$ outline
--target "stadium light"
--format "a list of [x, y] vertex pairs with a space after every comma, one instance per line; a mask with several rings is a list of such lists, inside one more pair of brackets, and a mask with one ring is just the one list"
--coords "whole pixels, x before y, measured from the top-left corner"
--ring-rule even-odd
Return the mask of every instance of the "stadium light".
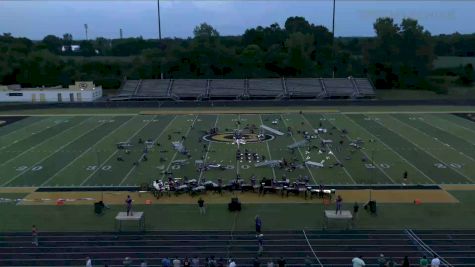
[[335, 69], [336, 65], [335, 54], [335, 12], [336, 0], [333, 0], [333, 8], [332, 25], [332, 55], [333, 65], [332, 74], [332, 78], [335, 78]]
[[160, 0], [157, 0], [157, 5], [158, 21], [158, 25], [159, 37], [160, 42], [161, 40], [161, 28], [160, 13]]

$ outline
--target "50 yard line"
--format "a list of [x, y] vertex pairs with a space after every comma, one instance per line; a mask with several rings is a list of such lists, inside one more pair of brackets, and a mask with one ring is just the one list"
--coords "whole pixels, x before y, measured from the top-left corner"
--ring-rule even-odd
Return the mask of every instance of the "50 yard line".
[[[206, 164], [208, 156], [212, 142], [209, 142], [206, 153], [204, 159], [204, 163]], [[202, 178], [204, 172], [203, 169], [203, 167], [200, 172], [200, 175], [198, 181], [198, 183], [199, 185]], [[219, 117], [219, 113], [216, 117], [215, 124], [214, 123], [214, 128], [216, 128], [218, 123]]]
[[[269, 160], [272, 160], [272, 158], [268, 142], [265, 139], [264, 141], [266, 144], [267, 149], [269, 158]], [[274, 179], [276, 179], [276, 176], [274, 167], [270, 168], [272, 169]], [[262, 116], [263, 115], [259, 114], [260, 122], [261, 120], [261, 125], [264, 125], [262, 118]], [[313, 176], [312, 177], [313, 179]]]

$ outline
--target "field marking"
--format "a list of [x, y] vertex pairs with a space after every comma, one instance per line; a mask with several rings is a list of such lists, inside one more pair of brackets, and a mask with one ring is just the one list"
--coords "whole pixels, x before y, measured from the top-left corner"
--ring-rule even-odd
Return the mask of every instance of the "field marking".
[[[372, 155], [371, 159], [373, 167], [374, 166], [382, 172], [392, 183], [397, 184], [380, 166], [379, 164], [374, 164], [374, 160]], [[341, 131], [339, 127], [338, 127], [333, 123], [331, 121], [327, 120], [330, 124], [334, 126], [336, 129]], [[358, 150], [361, 151], [366, 157], [366, 158], [370, 159], [370, 158], [367, 154], [363, 149]], [[345, 135], [345, 137], [348, 141], [352, 142], [351, 141], [348, 136], [349, 135]], [[323, 114], [323, 116], [326, 120], [327, 119], [326, 115]], [[373, 178], [375, 177], [371, 177], [369, 178]], [[370, 171], [372, 171], [371, 168]]]
[[[394, 117], [393, 118], [405, 125], [428, 137], [430, 141], [434, 139], [434, 137], [427, 134], [420, 130], [405, 122]], [[467, 156], [461, 152], [449, 145], [449, 148], [456, 152], [456, 153], [460, 153], [464, 156], [473, 161], [475, 161], [475, 159], [471, 158], [472, 157]], [[460, 172], [455, 168], [453, 168], [445, 163], [446, 162], [440, 161], [449, 167], [455, 170], [460, 174], [471, 180], [473, 183], [472, 179], [466, 176]], [[436, 141], [441, 144], [444, 146], [442, 148], [446, 149], [445, 143], [441, 142], [437, 137]]]
[[342, 114], [342, 116], [344, 116], [350, 121], [354, 124], [365, 131], [376, 139], [381, 143], [387, 148], [391, 151], [397, 155], [404, 161], [418, 171], [429, 180], [435, 184], [438, 184], [427, 175], [414, 165], [410, 162], [404, 157], [393, 149], [378, 137], [367, 130], [345, 114]]
[[97, 141], [93, 144], [86, 150], [70, 162], [65, 166], [58, 171], [56, 173], [43, 183], [39, 186], [41, 187], [45, 185], [49, 182], [55, 177], [63, 171], [70, 166], [79, 159], [83, 157], [83, 156], [94, 148], [97, 144], [101, 142], [105, 139], [109, 137], [111, 134], [120, 129], [126, 125], [127, 125], [129, 121], [131, 121], [134, 117], [132, 116], [131, 118], [126, 121], [122, 123], [122, 124], [111, 131], [110, 132], [110, 133], [104, 136]]
[[[301, 151], [299, 146], [298, 149], [300, 155], [301, 155], [303, 163], [305, 166], [310, 175], [315, 183], [316, 184], [318, 184], [312, 172], [309, 167], [305, 164], [305, 157]], [[286, 121], [281, 114], [280, 117], [284, 124], [287, 129], [289, 127]], [[294, 142], [296, 143], [297, 141], [294, 136], [293, 134], [290, 134], [291, 137]]]
[[[207, 145], [207, 149], [204, 160], [204, 161], [206, 165], [207, 160], [211, 145], [214, 142], [209, 142], [208, 147]], [[200, 172], [200, 175], [198, 180], [198, 184], [200, 184], [200, 182], [204, 173], [204, 168], [202, 168]], [[215, 125], [214, 123], [214, 128], [216, 128], [218, 123], [219, 118], [219, 114], [216, 115]]]
[[[342, 166], [344, 167], [342, 167], [344, 171], [352, 181], [354, 184], [358, 184], [354, 179], [351, 174], [350, 174], [346, 168], [346, 167]], [[305, 116], [306, 115], [301, 114], [302, 117], [311, 128], [313, 129], [313, 125], [308, 120]], [[333, 152], [333, 157], [339, 162], [343, 162], [339, 160]], [[329, 148], [328, 144], [325, 144], [325, 148], [326, 147], [328, 151], [333, 151]], [[324, 141], [323, 140], [317, 133], [317, 135], [320, 140], [320, 141]]]
[[[115, 150], [115, 151], [108, 156], [104, 162], [99, 165], [97, 169], [96, 169], [81, 182], [80, 186], [82, 186], [96, 173], [115, 155], [118, 153], [118, 149]], [[127, 142], [130, 142], [131, 139], [135, 137], [138, 133], [152, 122], [152, 120], [156, 118], [157, 116], [154, 117], [154, 118], [150, 120], [150, 121], [140, 128], [130, 136], [127, 140]]]
[[[267, 141], [263, 141], [267, 144], [266, 145], [269, 157], [269, 160], [272, 160], [272, 156], [270, 151], [269, 144]], [[274, 179], [276, 179], [275, 169], [274, 168], [270, 168], [272, 169]], [[260, 120], [262, 125], [264, 125], [262, 118], [262, 116], [263, 115], [259, 114]], [[315, 178], [314, 181], [315, 183]], [[312, 177], [313, 179], [313, 176]]]
[[458, 173], [465, 178], [470, 182], [474, 182], [472, 179], [466, 176], [462, 173], [460, 173], [457, 169], [453, 168], [451, 168], [448, 164], [441, 160], [437, 157], [431, 153], [427, 150], [418, 145], [412, 141], [406, 138], [395, 131], [388, 127], [387, 127], [379, 121], [374, 121], [384, 127], [397, 134], [401, 137], [408, 141], [414, 145], [421, 150], [425, 152], [431, 156], [435, 159], [438, 160], [447, 166], [451, 169]]
[[[470, 132], [475, 134], [475, 130], [472, 129], [467, 127], [463, 126], [457, 122], [447, 119], [449, 118], [441, 117], [437, 117], [440, 118], [442, 120], [444, 120], [455, 126], [463, 129]], [[465, 119], [463, 120], [468, 120], [466, 121], [470, 122], [469, 120]], [[457, 115], [453, 115], [451, 116], [455, 116]], [[462, 117], [461, 119], [463, 119]]]
[[324, 265], [323, 265], [318, 257], [315, 252], [308, 238], [307, 237], [305, 230], [304, 229], [302, 230], [306, 241], [312, 252], [314, 256], [318, 262], [321, 267], [324, 267]]
[[[54, 151], [47, 156], [38, 161], [31, 165], [32, 166], [38, 165], [44, 161], [60, 151], [65, 147], [76, 141], [85, 135], [101, 126], [103, 124], [101, 123], [85, 132], [82, 134], [71, 140]], [[29, 168], [24, 171], [21, 172], [17, 175], [0, 186], [5, 186], [16, 179], [20, 176], [29, 171], [31, 170]], [[71, 128], [70, 129], [74, 128], [80, 125], [86, 121], [89, 119], [87, 119], [82, 122]]]
[[[475, 159], [470, 156], [467, 155], [461, 151], [460, 151], [456, 149], [451, 145], [447, 143], [445, 143], [439, 140], [439, 138], [435, 139], [440, 143], [444, 145], [443, 149], [444, 148], [448, 145], [450, 149], [451, 149], [458, 153], [475, 162]], [[431, 127], [433, 127], [439, 129], [439, 130], [449, 134], [451, 134], [451, 133], [437, 126], [427, 122], [424, 120], [422, 120], [423, 123]], [[425, 133], [423, 133], [422, 131], [420, 132], [428, 136], [430, 136]], [[468, 143], [472, 145], [474, 144], [470, 143]], [[433, 135], [432, 138], [433, 139], [434, 139]], [[416, 129], [415, 126], [414, 129]]]
[[[13, 131], [1, 137], [2, 139], [14, 133], [17, 133], [18, 131], [26, 129], [45, 120], [49, 120], [52, 118], [47, 118], [45, 119], [41, 119], [38, 121], [31, 123], [33, 124], [26, 125], [26, 126]], [[2, 150], [19, 142], [32, 137], [31, 135], [27, 136], [23, 137], [25, 138], [21, 138], [7, 145], [0, 147], [0, 150]], [[40, 130], [39, 134], [40, 133], [50, 128], [52, 126], [49, 126], [41, 130]], [[69, 115], [68, 117], [64, 117], [66, 118], [70, 118]], [[6, 126], [8, 126], [7, 124]]]
[[90, 119], [86, 119], [84, 120], [78, 124], [72, 126], [45, 139], [41, 142], [33, 146], [19, 154], [0, 164], [0, 167], [3, 166], [8, 163], [29, 152], [35, 148], [39, 146], [53, 138], [61, 134], [69, 131], [75, 128], [89, 120]]
[[[237, 159], [236, 157], [236, 175], [239, 175], [240, 173], [240, 159]], [[239, 123], [237, 125], [237, 129], [239, 132], [240, 126], [240, 112], [238, 115], [238, 121]], [[240, 146], [239, 143], [236, 143], [238, 150]]]
[[[446, 123], [449, 127], [452, 125], [456, 127], [460, 128], [471, 133], [475, 134], [475, 131], [473, 131], [469, 129], [459, 125], [456, 123], [452, 121], [445, 118], [439, 116], [437, 117], [427, 114], [427, 115], [423, 117], [426, 122], [427, 123], [433, 127], [436, 122], [437, 124], [437, 120], [444, 121], [439, 123]], [[472, 145], [475, 145], [475, 143], [473, 140], [459, 137], [461, 139], [462, 139]], [[454, 135], [455, 134], [451, 132], [447, 129], [439, 128], [441, 130], [447, 133]]]
[[[174, 154], [167, 167], [164, 171], [166, 172], [163, 174], [161, 179], [163, 180], [166, 173], [169, 170], [172, 163], [175, 159], [178, 153], [178, 151], [177, 150]], [[199, 115], [195, 115], [195, 117], [191, 125], [192, 126], [189, 126], [187, 131], [184, 136], [187, 138], [192, 128], [194, 128], [194, 126], [197, 120]]]
[[[153, 143], [157, 142], [157, 141], [168, 128], [176, 118], [177, 116], [175, 115], [172, 120], [170, 120], [168, 124], [167, 124], [165, 128], [163, 128], [159, 135], [154, 139]], [[129, 171], [126, 175], [121, 181], [119, 184], [119, 186], [123, 184], [128, 178], [131, 173], [136, 169], [137, 165], [134, 165]], [[145, 154], [142, 154], [142, 155], [139, 160], [140, 160], [143, 158]]]

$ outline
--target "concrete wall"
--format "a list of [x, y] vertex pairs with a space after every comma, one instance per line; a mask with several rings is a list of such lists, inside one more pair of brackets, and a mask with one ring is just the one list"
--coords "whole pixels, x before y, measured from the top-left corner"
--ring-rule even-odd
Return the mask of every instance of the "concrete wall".
[[90, 102], [102, 97], [102, 87], [96, 87], [95, 90], [89, 90], [47, 89], [38, 89], [18, 90], [14, 90], [0, 91], [0, 102]]

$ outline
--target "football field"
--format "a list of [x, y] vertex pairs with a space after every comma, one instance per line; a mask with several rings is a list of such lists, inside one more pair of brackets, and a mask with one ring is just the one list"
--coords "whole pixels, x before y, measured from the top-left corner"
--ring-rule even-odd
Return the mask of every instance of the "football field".
[[[136, 115], [107, 114], [94, 116], [69, 115], [49, 116], [0, 117], [0, 121], [5, 121], [0, 127], [0, 187], [23, 187], [134, 186], [169, 177], [185, 177], [202, 181], [222, 178], [226, 183], [239, 175], [247, 181], [251, 176], [281, 179], [284, 175], [292, 180], [305, 177], [313, 184], [470, 184], [475, 182], [475, 124], [468, 114], [430, 113], [313, 113], [301, 113], [265, 114], [240, 114]], [[257, 157], [236, 158], [238, 146], [232, 139], [234, 130], [251, 131], [263, 124], [282, 132], [282, 137], [266, 130], [267, 140], [239, 144], [239, 149]], [[276, 160], [292, 163], [292, 167], [255, 167], [255, 163]], [[171, 146], [174, 141], [181, 141], [190, 154], [185, 156]], [[203, 170], [198, 169], [195, 160], [203, 160], [207, 165], [218, 166]], [[207, 137], [211, 128], [217, 128], [217, 137], [209, 141]], [[306, 140], [305, 145], [293, 150], [286, 146]], [[304, 163], [309, 161], [322, 164], [323, 168], [313, 167]], [[118, 149], [117, 144], [123, 142], [131, 145], [127, 149]], [[318, 134], [313, 131], [318, 128], [327, 130]], [[146, 149], [146, 141], [152, 144]]]

